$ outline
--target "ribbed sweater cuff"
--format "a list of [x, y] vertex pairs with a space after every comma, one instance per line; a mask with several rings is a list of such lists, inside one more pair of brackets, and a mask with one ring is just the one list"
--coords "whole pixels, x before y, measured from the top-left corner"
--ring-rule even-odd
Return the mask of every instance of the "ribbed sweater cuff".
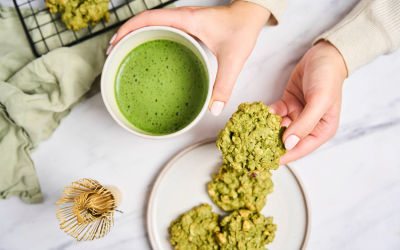
[[284, 11], [286, 7], [289, 2], [289, 0], [238, 0], [231, 0], [231, 2], [236, 1], [242, 1], [251, 2], [262, 6], [269, 10], [271, 12], [271, 16], [267, 22], [267, 25], [273, 26], [278, 25], [283, 15]]
[[338, 24], [331, 30], [326, 32], [320, 36], [314, 41], [313, 46], [321, 40], [327, 40], [338, 49], [342, 55], [346, 64], [349, 76], [359, 68], [367, 64], [382, 54], [388, 54], [397, 50], [400, 45], [400, 1], [396, 0], [378, 1], [380, 0], [364, 0], [359, 3], [354, 10], [350, 13]]

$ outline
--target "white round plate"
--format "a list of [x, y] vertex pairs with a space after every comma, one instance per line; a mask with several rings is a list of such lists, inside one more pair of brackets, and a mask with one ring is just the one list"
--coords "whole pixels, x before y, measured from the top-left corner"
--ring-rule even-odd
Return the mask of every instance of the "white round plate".
[[[149, 200], [147, 214], [147, 220], [148, 232], [151, 244], [154, 250], [174, 250], [169, 240], [168, 226], [180, 215], [203, 203], [207, 203], [213, 206], [213, 211], [219, 213], [222, 217], [228, 214], [215, 205], [209, 196], [206, 184], [212, 180], [210, 175], [217, 173], [222, 164], [222, 154], [215, 145], [216, 137], [193, 144], [182, 151], [169, 161], [159, 175], [153, 187]], [[278, 170], [271, 171], [275, 191], [267, 196], [267, 204], [261, 212], [267, 217], [273, 216], [278, 228], [274, 242], [266, 246], [270, 250], [305, 250], [310, 233], [311, 215], [307, 194], [298, 175], [290, 164], [280, 166]]]

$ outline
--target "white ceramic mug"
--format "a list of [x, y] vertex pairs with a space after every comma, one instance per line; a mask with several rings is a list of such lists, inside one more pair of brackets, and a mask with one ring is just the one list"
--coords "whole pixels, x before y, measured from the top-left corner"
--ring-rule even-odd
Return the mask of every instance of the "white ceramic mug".
[[[213, 86], [212, 76], [210, 64], [204, 51], [198, 42], [186, 33], [175, 28], [160, 26], [150, 26], [131, 32], [118, 42], [109, 55], [106, 61], [102, 72], [101, 85], [102, 98], [108, 111], [113, 118], [119, 125], [132, 134], [145, 138], [152, 139], [165, 139], [177, 136], [184, 133], [192, 128], [200, 121], [207, 111], [211, 97]], [[159, 39], [163, 39], [175, 41], [180, 43], [192, 50], [201, 61], [205, 67], [208, 79], [208, 94], [202, 109], [196, 118], [188, 125], [184, 128], [174, 133], [163, 135], [155, 135], [137, 128], [126, 119], [121, 112], [117, 104], [115, 93], [115, 79], [119, 68], [122, 62], [131, 51], [138, 46], [146, 42]]]

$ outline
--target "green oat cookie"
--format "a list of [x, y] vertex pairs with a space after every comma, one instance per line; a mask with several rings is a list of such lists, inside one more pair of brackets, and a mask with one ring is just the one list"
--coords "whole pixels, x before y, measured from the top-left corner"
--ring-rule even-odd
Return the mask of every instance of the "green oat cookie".
[[269, 170], [276, 170], [279, 166], [280, 157], [287, 152], [282, 141], [282, 136], [286, 128], [280, 126], [281, 117], [269, 112], [269, 107], [261, 102], [251, 104], [247, 102], [239, 105], [238, 109], [232, 116], [223, 130], [219, 131], [216, 145], [222, 152], [224, 163], [234, 170], [241, 172], [250, 172], [256, 170], [262, 171]]
[[266, 250], [265, 245], [271, 243], [274, 239], [277, 226], [273, 222], [273, 218], [271, 217], [267, 218], [263, 215], [257, 212], [253, 212], [248, 210], [238, 210], [225, 217], [221, 222], [221, 232], [216, 233], [216, 237], [221, 250]]
[[220, 232], [219, 221], [219, 216], [217, 213], [211, 212], [212, 208], [209, 204], [202, 204], [202, 205], [194, 208], [188, 212], [180, 215], [178, 219], [172, 221], [168, 231], [171, 236], [170, 241], [176, 250], [215, 250], [219, 248], [215, 238], [215, 232]]
[[63, 12], [62, 16], [62, 20], [66, 25], [68, 29], [72, 29], [76, 31], [82, 28], [87, 28], [90, 21], [91, 25], [96, 25], [103, 17], [107, 23], [110, 16], [108, 9], [109, 0], [46, 0], [46, 5], [51, 13]]
[[252, 211], [261, 211], [264, 206], [266, 205], [267, 195], [273, 192], [273, 184], [271, 178], [270, 178], [272, 174], [268, 171], [255, 171], [247, 173], [243, 173], [236, 171], [230, 171], [225, 164], [220, 169], [219, 173], [213, 175], [213, 181], [207, 184], [209, 194], [214, 202], [225, 211], [229, 211], [236, 210], [240, 208], [246, 208]]

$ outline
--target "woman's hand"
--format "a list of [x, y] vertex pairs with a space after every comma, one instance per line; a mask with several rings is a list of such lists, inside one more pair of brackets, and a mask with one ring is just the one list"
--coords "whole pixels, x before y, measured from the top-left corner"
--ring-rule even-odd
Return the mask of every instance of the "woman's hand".
[[281, 100], [270, 106], [271, 112], [276, 114], [282, 116], [282, 126], [288, 126], [282, 138], [286, 147], [289, 151], [280, 160], [281, 165], [301, 158], [315, 150], [334, 136], [338, 128], [341, 108], [343, 83], [347, 75], [347, 69], [344, 61], [339, 51], [332, 45], [328, 42], [323, 41], [311, 48], [303, 57], [292, 73]]
[[210, 103], [209, 108], [213, 115], [218, 116], [221, 112], [229, 99], [236, 80], [243, 66], [253, 49], [260, 31], [270, 16], [270, 12], [262, 6], [253, 3], [242, 1], [236, 1], [227, 6], [213, 7], [182, 7], [174, 9], [161, 9], [146, 11], [132, 18], [122, 25], [115, 36], [111, 39], [109, 48], [106, 53], [109, 54], [114, 46], [127, 34], [137, 29], [148, 26], [170, 26], [181, 30], [201, 40], [212, 52], [216, 56], [218, 63], [218, 70]]

